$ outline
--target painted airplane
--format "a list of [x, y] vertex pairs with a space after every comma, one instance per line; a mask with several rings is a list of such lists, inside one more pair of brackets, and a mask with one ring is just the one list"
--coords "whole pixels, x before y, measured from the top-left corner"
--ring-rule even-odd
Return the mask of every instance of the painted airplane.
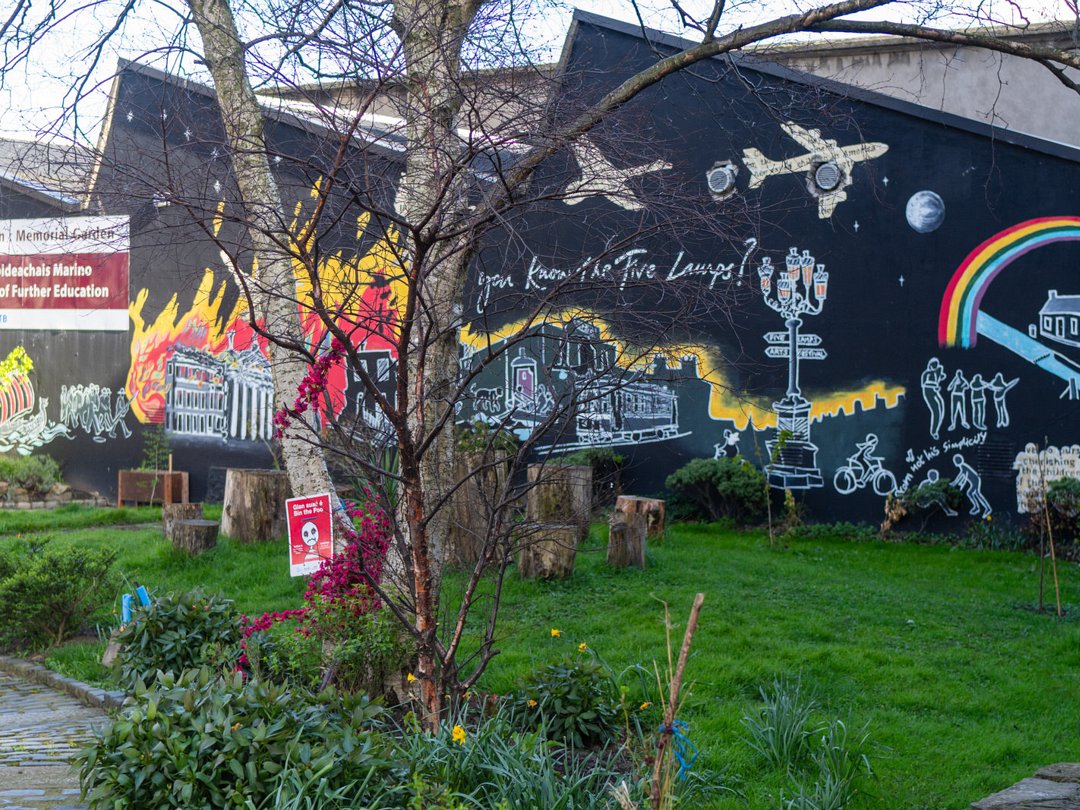
[[[780, 125], [784, 132], [808, 151], [803, 155], [776, 161], [767, 158], [756, 148], [743, 149], [743, 161], [750, 173], [749, 188], [757, 188], [767, 177], [806, 172], [808, 186], [818, 199], [819, 218], [829, 218], [839, 203], [847, 199], [846, 189], [852, 182], [852, 173], [855, 163], [876, 158], [884, 154], [889, 148], [887, 144], [876, 142], [861, 143], [840, 147], [836, 140], [823, 138], [820, 130], [803, 128], [790, 121]], [[826, 164], [832, 164], [836, 171], [830, 173], [825, 170]]]
[[564, 191], [565, 196], [563, 200], [567, 205], [575, 205], [585, 199], [597, 196], [605, 197], [615, 204], [627, 210], [639, 210], [644, 207], [637, 198], [629, 184], [630, 179], [642, 174], [671, 169], [671, 164], [661, 160], [635, 167], [617, 168], [611, 164], [588, 138], [582, 137], [572, 144], [571, 148], [581, 172], [581, 178], [568, 184]]

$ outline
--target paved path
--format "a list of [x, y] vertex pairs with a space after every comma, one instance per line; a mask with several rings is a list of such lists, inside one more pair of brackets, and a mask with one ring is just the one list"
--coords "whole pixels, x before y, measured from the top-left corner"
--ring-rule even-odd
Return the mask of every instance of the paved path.
[[71, 757], [91, 741], [93, 728], [106, 720], [103, 710], [88, 707], [63, 692], [0, 673], [0, 810], [75, 810], [80, 807], [78, 777], [70, 766]]

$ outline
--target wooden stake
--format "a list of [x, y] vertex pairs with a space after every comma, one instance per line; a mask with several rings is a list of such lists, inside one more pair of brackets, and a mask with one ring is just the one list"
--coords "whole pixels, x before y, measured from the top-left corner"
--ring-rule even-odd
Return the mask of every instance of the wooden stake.
[[695, 597], [686, 629], [677, 665], [672, 676], [667, 704], [664, 715], [664, 725], [661, 731], [651, 787], [651, 801], [653, 810], [659, 810], [662, 799], [662, 788], [661, 777], [664, 760], [674, 732], [673, 726], [674, 718], [678, 703], [678, 697], [691, 644], [697, 626], [699, 614], [705, 597], [703, 593], [698, 593]]

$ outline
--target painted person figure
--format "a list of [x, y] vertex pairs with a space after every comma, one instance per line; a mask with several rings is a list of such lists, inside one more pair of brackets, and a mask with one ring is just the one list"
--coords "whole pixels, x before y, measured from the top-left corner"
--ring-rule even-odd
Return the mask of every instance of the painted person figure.
[[967, 396], [970, 385], [959, 368], [947, 387], [950, 394], [950, 418], [949, 431], [956, 430], [957, 419], [965, 429], [971, 429], [967, 419]]
[[[916, 505], [923, 508], [928, 508], [933, 505], [939, 506], [947, 517], [954, 517], [959, 514], [949, 506], [947, 494], [939, 491], [932, 492], [934, 493], [916, 497]], [[925, 485], [936, 485], [940, 480], [940, 475], [937, 469], [932, 468], [928, 471], [926, 479], [919, 485], [919, 489]]]
[[714, 444], [714, 459], [729, 458], [734, 458], [739, 455], [739, 450], [740, 432], [728, 429], [724, 429], [723, 434], [724, 442]]
[[993, 401], [996, 417], [996, 427], [1008, 427], [1010, 421], [1006, 401], [1006, 393], [1019, 382], [1019, 378], [1015, 378], [1010, 381], [1006, 382], [1001, 372], [998, 372], [988, 384], [993, 393]]
[[989, 382], [985, 381], [980, 374], [976, 373], [972, 378], [970, 382], [971, 400], [971, 421], [975, 428], [981, 430], [986, 430], [985, 418], [986, 408], [986, 390], [991, 387]]
[[930, 433], [933, 439], [938, 440], [945, 413], [945, 404], [941, 392], [941, 384], [946, 379], [946, 374], [939, 360], [935, 357], [931, 358], [921, 376], [922, 395], [930, 412]]
[[984, 518], [990, 515], [992, 508], [981, 492], [981, 478], [975, 470], [966, 462], [961, 454], [957, 453], [952, 458], [958, 472], [951, 484], [967, 497], [972, 505], [969, 514], [978, 515]]

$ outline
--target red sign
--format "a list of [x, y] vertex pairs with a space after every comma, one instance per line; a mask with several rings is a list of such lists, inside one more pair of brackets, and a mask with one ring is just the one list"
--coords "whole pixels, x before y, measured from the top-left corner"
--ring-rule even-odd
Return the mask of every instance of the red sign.
[[333, 543], [332, 497], [329, 493], [286, 500], [291, 576], [314, 574], [324, 560], [332, 557]]
[[0, 329], [52, 329], [126, 331], [128, 327], [129, 269], [129, 239], [127, 217], [60, 217], [48, 219], [0, 221]]

